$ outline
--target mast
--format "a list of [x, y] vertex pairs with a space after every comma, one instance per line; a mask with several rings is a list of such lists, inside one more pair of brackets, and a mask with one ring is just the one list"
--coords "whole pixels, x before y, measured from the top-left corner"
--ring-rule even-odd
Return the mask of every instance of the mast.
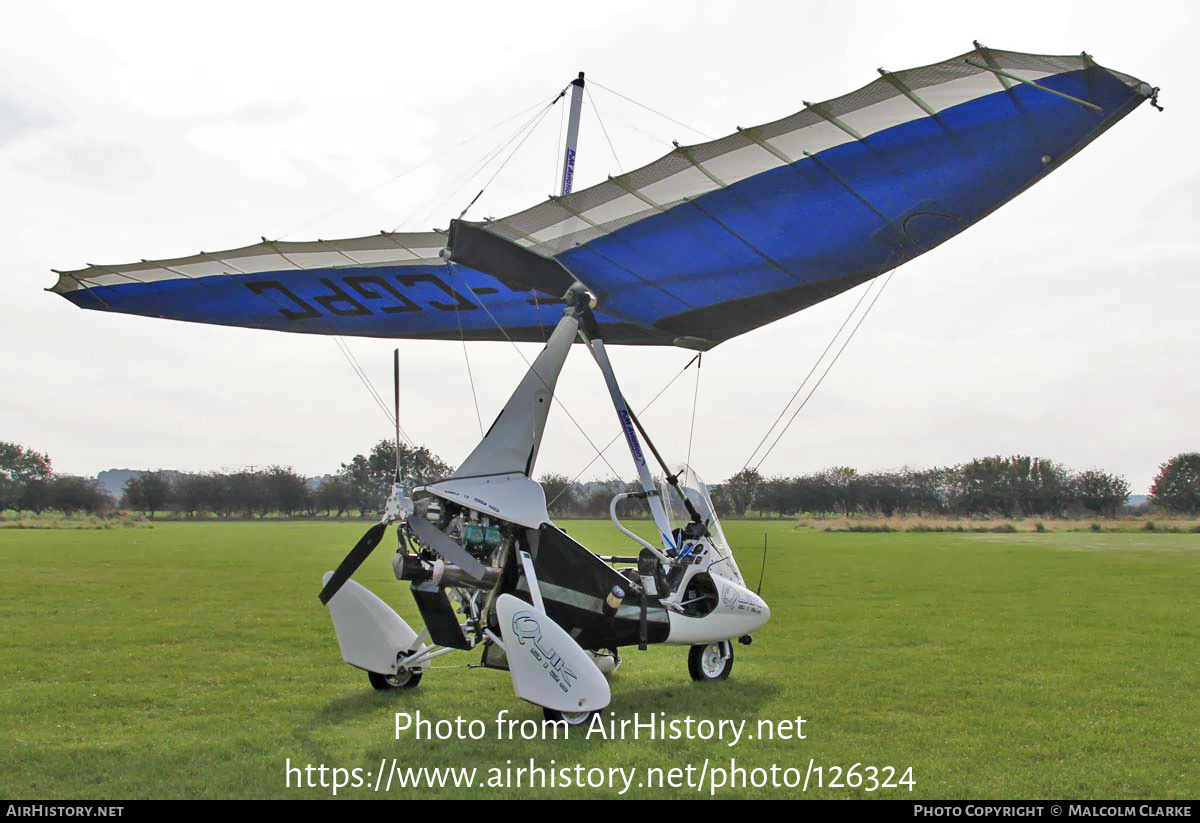
[[571, 96], [569, 117], [563, 158], [562, 181], [560, 196], [564, 196], [570, 194], [572, 190], [580, 119], [584, 87], [584, 72], [580, 71], [578, 76], [571, 84]]

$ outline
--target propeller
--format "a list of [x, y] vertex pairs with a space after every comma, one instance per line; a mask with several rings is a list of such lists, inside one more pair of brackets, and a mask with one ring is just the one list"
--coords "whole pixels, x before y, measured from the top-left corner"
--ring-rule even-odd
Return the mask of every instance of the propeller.
[[330, 600], [379, 544], [386, 532], [389, 522], [381, 521], [368, 530], [344, 558], [321, 591], [319, 597], [322, 604], [327, 604]]
[[321, 591], [319, 597], [322, 604], [327, 604], [382, 540], [390, 523], [400, 516], [395, 505], [403, 494], [401, 489], [399, 404], [400, 398], [399, 373], [399, 351], [397, 347], [394, 351], [393, 363], [394, 367], [394, 411], [393, 420], [395, 427], [396, 468], [392, 492], [385, 506], [385, 512], [380, 522], [369, 529], [344, 558]]

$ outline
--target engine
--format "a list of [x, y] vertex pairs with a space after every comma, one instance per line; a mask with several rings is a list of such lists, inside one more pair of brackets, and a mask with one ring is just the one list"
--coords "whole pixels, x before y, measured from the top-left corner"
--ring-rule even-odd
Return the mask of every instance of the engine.
[[438, 551], [415, 534], [410, 534], [416, 554], [401, 551], [396, 558], [396, 575], [398, 579], [420, 582], [428, 581], [443, 586], [492, 589], [512, 553], [522, 527], [440, 498], [429, 496], [416, 501], [416, 515], [431, 525], [443, 536], [473, 559], [483, 564], [485, 571], [481, 580], [470, 575], [460, 565], [446, 559], [444, 551]]

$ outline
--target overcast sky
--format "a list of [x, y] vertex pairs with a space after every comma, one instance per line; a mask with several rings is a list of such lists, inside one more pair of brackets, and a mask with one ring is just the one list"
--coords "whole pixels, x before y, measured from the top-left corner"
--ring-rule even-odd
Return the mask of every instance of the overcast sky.
[[[1162, 87], [1163, 115], [1144, 105], [1048, 178], [957, 238], [901, 268], [831, 374], [762, 467], [764, 474], [794, 474], [842, 464], [866, 470], [956, 463], [978, 455], [1028, 453], [1124, 473], [1137, 493], [1147, 490], [1159, 463], [1179, 451], [1200, 449], [1200, 335], [1200, 180], [1195, 5], [1184, 2], [1098, 3], [605, 2], [601, 3], [210, 3], [23, 3], [8, 7], [0, 52], [0, 344], [0, 437], [49, 452], [59, 471], [92, 474], [107, 467], [209, 469], [280, 463], [323, 474], [390, 431], [388, 423], [330, 338], [206, 326], [81, 310], [43, 290], [55, 281], [51, 270], [232, 248], [267, 237], [302, 240], [446, 226], [478, 190], [459, 177], [505, 136], [498, 129], [439, 157], [457, 143], [552, 95], [578, 72], [713, 137], [773, 119], [871, 82], [878, 67], [900, 70], [966, 52], [974, 39], [998, 48], [1054, 54], [1088, 51], [1099, 62]], [[858, 290], [733, 340], [705, 355], [691, 453], [700, 474], [716, 481], [739, 469], [856, 300]], [[401, 342], [404, 427], [452, 464], [461, 461], [480, 434], [460, 343]], [[609, 150], [592, 107], [585, 106], [575, 188], [641, 165], [700, 136], [593, 85], [592, 95], [616, 151]], [[546, 197], [554, 184], [558, 113], [547, 119], [468, 216], [505, 215]], [[598, 371], [577, 347], [560, 380], [559, 398], [598, 445], [618, 431]], [[633, 406], [640, 409], [693, 355], [680, 349], [613, 349], [613, 361]], [[489, 423], [526, 367], [508, 343], [473, 343], [468, 346], [484, 424]], [[695, 371], [689, 371], [643, 418], [673, 460], [687, 456]], [[537, 468], [575, 476], [595, 453], [565, 414], [553, 413]], [[353, 339], [348, 343], [382, 393], [389, 386], [391, 342]], [[606, 453], [618, 473], [633, 474], [620, 442]], [[609, 474], [599, 461], [584, 477]]]

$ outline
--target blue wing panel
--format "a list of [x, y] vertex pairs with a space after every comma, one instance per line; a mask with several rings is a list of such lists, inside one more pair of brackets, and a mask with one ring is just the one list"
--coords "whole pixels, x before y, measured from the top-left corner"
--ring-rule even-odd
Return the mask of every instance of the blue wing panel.
[[[91, 287], [66, 293], [65, 297], [80, 307], [203, 323], [311, 333], [394, 338], [429, 338], [543, 341], [561, 315], [561, 302], [508, 286], [492, 276], [457, 265], [436, 264], [329, 268], [187, 278]], [[637, 342], [670, 342], [650, 331], [626, 330], [619, 319], [607, 313], [600, 320], [622, 330]]]
[[1025, 84], [991, 94], [824, 151], [794, 163], [767, 171], [601, 236], [559, 256], [563, 264], [598, 293], [602, 304], [638, 323], [715, 342], [803, 308], [867, 280], [943, 242], [1030, 186], [1146, 98], [1101, 68], [1055, 75], [1039, 81], [1045, 86], [1099, 104], [1102, 113]]
[[[677, 166], [700, 178], [680, 157], [694, 157], [683, 149], [664, 159], [664, 176], [631, 172], [622, 183], [637, 211], [613, 210], [602, 226], [573, 209], [604, 208], [618, 201], [581, 192], [569, 211], [538, 208], [497, 221], [501, 229], [482, 223], [453, 230], [289, 244], [269, 241], [219, 254], [63, 272], [55, 290], [80, 307], [197, 322], [310, 333], [387, 337], [543, 341], [561, 312], [554, 296], [575, 276], [599, 296], [597, 319], [608, 343], [683, 344], [702, 349], [838, 294], [929, 250], [979, 220], [1054, 169], [1143, 101], [1155, 90], [1080, 59], [1026, 57], [1053, 72], [1032, 85], [970, 85], [972, 99], [783, 164], [744, 136], [745, 149], [764, 152], [764, 164], [741, 166], [745, 178], [680, 202], [682, 192], [706, 189], [682, 185], [657, 212], [636, 200], [657, 204], [629, 181], [670, 182]], [[963, 78], [959, 58], [936, 66], [941, 78]], [[555, 226], [591, 225], [591, 234], [555, 234]], [[920, 110], [896, 108], [883, 123], [892, 123]], [[455, 264], [438, 262], [447, 241]], [[850, 112], [862, 111], [880, 98], [869, 96]], [[1099, 111], [1045, 89], [1095, 103]], [[1006, 52], [1016, 66], [1027, 58]]]

